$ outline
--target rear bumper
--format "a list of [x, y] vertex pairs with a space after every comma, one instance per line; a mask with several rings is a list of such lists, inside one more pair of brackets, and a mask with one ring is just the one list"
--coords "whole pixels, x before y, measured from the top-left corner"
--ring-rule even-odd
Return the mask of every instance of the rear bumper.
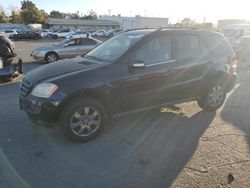
[[237, 76], [236, 75], [233, 75], [229, 76], [226, 82], [226, 91], [229, 92], [232, 90], [233, 90], [234, 86], [235, 87], [237, 80]]

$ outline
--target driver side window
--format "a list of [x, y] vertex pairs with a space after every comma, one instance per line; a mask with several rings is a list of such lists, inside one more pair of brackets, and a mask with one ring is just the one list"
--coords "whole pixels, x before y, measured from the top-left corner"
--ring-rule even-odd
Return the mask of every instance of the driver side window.
[[68, 44], [68, 46], [75, 46], [80, 45], [80, 39], [73, 39], [75, 40], [71, 40]]
[[144, 61], [145, 65], [155, 64], [158, 63], [162, 62], [169, 61], [172, 59], [171, 40], [171, 36], [169, 35], [162, 35], [157, 37], [156, 37], [145, 43], [134, 55], [134, 59]]

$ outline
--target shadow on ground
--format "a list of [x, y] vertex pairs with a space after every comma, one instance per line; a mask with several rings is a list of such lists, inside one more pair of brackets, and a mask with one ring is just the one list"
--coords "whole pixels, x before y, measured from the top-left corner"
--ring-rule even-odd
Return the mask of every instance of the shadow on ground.
[[234, 91], [228, 98], [221, 114], [221, 116], [223, 120], [231, 123], [236, 127], [243, 131], [248, 141], [249, 149], [250, 147], [250, 99], [249, 101], [250, 93], [250, 84], [249, 86], [250, 80], [250, 71], [246, 70], [242, 70], [238, 75], [238, 84], [235, 89]]
[[[199, 139], [209, 126], [215, 117], [215, 113], [210, 113], [201, 111], [188, 118], [185, 114], [174, 112], [166, 112], [162, 113], [158, 111], [150, 111], [143, 113], [113, 120], [100, 136], [94, 140], [87, 143], [80, 144], [76, 144], [69, 141], [64, 137], [58, 127], [50, 129], [43, 129], [42, 134], [44, 138], [48, 141], [49, 147], [53, 147], [56, 152], [54, 156], [63, 156], [63, 163], [65, 168], [72, 168], [72, 164], [86, 167], [91, 175], [87, 176], [83, 169], [78, 168], [82, 181], [78, 186], [83, 187], [169, 187], [190, 159], [198, 146]], [[99, 177], [98, 181], [93, 177]], [[42, 128], [38, 128], [40, 133]], [[112, 179], [112, 183], [108, 181]]]

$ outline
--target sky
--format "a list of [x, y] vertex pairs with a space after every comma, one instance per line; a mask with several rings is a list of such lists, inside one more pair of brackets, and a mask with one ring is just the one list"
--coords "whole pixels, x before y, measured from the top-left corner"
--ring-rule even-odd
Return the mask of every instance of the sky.
[[[78, 11], [83, 14], [86, 14], [89, 10], [93, 9], [98, 15], [108, 14], [115, 15], [120, 14], [123, 16], [132, 16], [137, 15], [153, 17], [160, 17], [169, 18], [171, 23], [175, 23], [181, 20], [186, 17], [188, 17], [198, 22], [204, 22], [202, 21], [217, 23], [217, 20], [222, 19], [245, 19], [250, 20], [250, 0], [238, 0], [236, 1], [224, 0], [155, 0], [148, 1], [125, 0], [121, 1], [117, 0], [48, 0], [31, 0], [36, 4], [39, 9], [43, 9], [48, 13], [53, 10], [57, 10], [62, 12], [66, 12], [74, 13]], [[20, 8], [21, 5], [20, 0], [9, 0], [7, 1], [1, 0], [0, 5], [9, 12], [11, 7], [16, 7]]]

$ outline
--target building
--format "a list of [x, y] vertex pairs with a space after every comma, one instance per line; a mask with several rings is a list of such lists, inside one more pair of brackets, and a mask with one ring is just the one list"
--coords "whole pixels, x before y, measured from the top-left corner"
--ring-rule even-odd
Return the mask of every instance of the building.
[[0, 30], [9, 29], [23, 30], [28, 29], [25, 27], [27, 26], [23, 24], [19, 24], [5, 23], [0, 23]]
[[65, 19], [51, 18], [47, 18], [45, 22], [46, 26], [50, 28], [58, 28], [63, 29], [72, 28], [84, 30], [98, 30], [105, 29], [103, 30], [110, 29], [118, 29], [120, 28], [120, 24], [118, 22], [107, 20], [92, 20], [74, 19]]
[[169, 19], [167, 18], [146, 17], [139, 16], [131, 17], [112, 16], [108, 16], [104, 15], [99, 18], [99, 20], [107, 20], [117, 22], [121, 25], [121, 29], [126, 30], [130, 29], [145, 28], [159, 28], [168, 27], [169, 25], [168, 23]]
[[217, 26], [217, 30], [220, 31], [222, 31], [225, 26], [237, 24], [245, 24], [249, 23], [249, 21], [242, 19], [226, 19], [222, 20], [218, 20]]

